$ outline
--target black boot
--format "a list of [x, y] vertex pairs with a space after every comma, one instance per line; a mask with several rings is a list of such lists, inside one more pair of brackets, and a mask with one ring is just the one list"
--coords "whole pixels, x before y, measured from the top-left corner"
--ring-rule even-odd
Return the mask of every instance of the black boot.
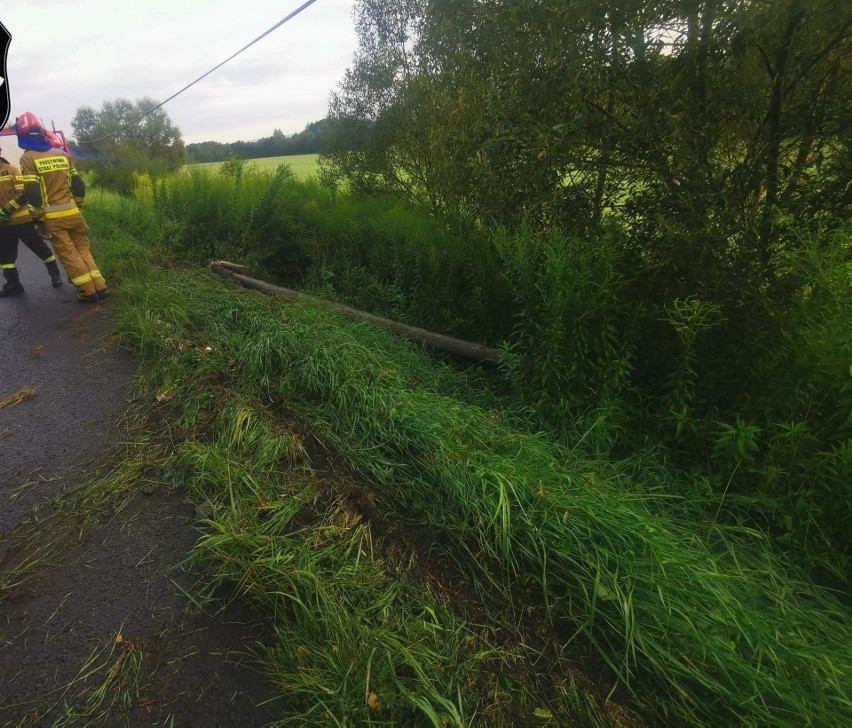
[[96, 293], [90, 294], [86, 294], [79, 290], [76, 293], [76, 300], [81, 303], [96, 303], [99, 299]]
[[6, 297], [16, 295], [23, 292], [24, 288], [19, 281], [9, 281], [7, 280], [0, 291], [0, 297]]
[[14, 268], [4, 268], [3, 270], [4, 276], [6, 280], [0, 292], [0, 297], [4, 297], [16, 295], [25, 291], [19, 280], [18, 271]]
[[63, 285], [59, 268], [55, 260], [51, 260], [45, 264], [50, 277], [53, 288], [60, 287]]

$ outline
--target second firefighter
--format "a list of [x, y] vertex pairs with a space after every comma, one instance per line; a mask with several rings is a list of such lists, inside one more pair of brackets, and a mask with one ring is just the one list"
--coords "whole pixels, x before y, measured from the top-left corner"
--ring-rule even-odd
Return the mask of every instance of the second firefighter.
[[68, 276], [77, 289], [76, 296], [78, 301], [85, 302], [99, 301], [109, 296], [108, 286], [92, 255], [88, 226], [79, 208], [85, 199], [85, 186], [69, 155], [51, 143], [51, 135], [34, 114], [27, 112], [18, 118], [15, 125], [19, 146], [25, 150], [21, 158], [24, 187], [36, 224], [50, 240]]

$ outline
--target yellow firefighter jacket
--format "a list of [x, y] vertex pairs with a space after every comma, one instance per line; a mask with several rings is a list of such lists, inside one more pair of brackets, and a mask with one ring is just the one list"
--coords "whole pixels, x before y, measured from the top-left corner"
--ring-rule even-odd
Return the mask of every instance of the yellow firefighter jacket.
[[77, 171], [71, 158], [59, 149], [54, 148], [46, 151], [26, 150], [21, 157], [24, 188], [31, 208], [32, 216], [36, 218], [51, 219], [79, 214], [78, 203], [82, 203], [85, 196], [85, 188], [82, 178]]
[[27, 222], [31, 219], [24, 190], [23, 178], [19, 169], [4, 159], [0, 157], [0, 208], [6, 209], [10, 214], [9, 224], [15, 225]]

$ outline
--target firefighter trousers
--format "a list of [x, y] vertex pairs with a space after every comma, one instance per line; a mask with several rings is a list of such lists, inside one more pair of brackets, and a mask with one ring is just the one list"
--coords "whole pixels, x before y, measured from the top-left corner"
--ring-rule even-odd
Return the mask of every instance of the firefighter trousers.
[[89, 234], [90, 229], [82, 215], [78, 212], [71, 215], [55, 218], [44, 219], [44, 227], [56, 253], [72, 284], [76, 286], [79, 298], [92, 296], [99, 292], [108, 293], [108, 287], [91, 253]]
[[18, 249], [18, 240], [22, 242], [44, 262], [50, 277], [59, 276], [59, 271], [53, 251], [37, 233], [34, 224], [30, 221], [17, 224], [8, 224], [0, 226], [0, 266], [7, 281], [18, 282], [19, 278], [16, 264]]

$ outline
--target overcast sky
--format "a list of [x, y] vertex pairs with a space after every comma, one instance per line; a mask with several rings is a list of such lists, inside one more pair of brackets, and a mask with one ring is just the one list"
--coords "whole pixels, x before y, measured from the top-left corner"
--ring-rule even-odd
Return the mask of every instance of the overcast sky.
[[[124, 98], [134, 101], [144, 96], [162, 101], [229, 57], [303, 4], [302, 0], [0, 0], [0, 20], [12, 36], [7, 62], [7, 78], [11, 100], [10, 122], [27, 110], [72, 136], [71, 120], [81, 105], [100, 109], [105, 101]], [[275, 128], [292, 135], [327, 114], [329, 93], [336, 88], [353, 59], [356, 41], [352, 12], [355, 0], [316, 0], [313, 4], [163, 107], [182, 133], [185, 142], [251, 140], [271, 135]]]

